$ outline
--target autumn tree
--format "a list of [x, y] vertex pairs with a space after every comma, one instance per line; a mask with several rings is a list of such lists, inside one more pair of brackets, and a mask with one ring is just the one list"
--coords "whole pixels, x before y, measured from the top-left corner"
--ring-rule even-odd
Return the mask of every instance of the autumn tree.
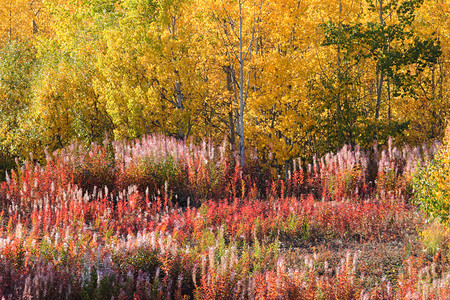
[[26, 120], [22, 121], [22, 127], [26, 135], [28, 142], [27, 150], [35, 152], [35, 157], [42, 157], [44, 148], [51, 151], [68, 145], [72, 140], [77, 139], [87, 142], [101, 141], [112, 129], [112, 124], [104, 106], [99, 100], [99, 96], [94, 92], [93, 81], [98, 74], [95, 68], [95, 58], [99, 47], [98, 37], [99, 33], [96, 29], [97, 25], [92, 18], [87, 18], [85, 9], [79, 9], [78, 4], [73, 2], [61, 2], [53, 1], [45, 7], [50, 12], [52, 25], [52, 36], [42, 36], [37, 43], [37, 57], [40, 62], [36, 69], [36, 75], [33, 81], [33, 100], [30, 105]]
[[50, 19], [49, 14], [42, 0], [2, 0], [0, 3], [0, 41], [24, 40], [34, 38], [38, 35], [49, 33]]
[[[39, 62], [37, 55], [37, 41], [47, 30], [48, 15], [39, 0], [6, 0], [0, 2], [0, 154], [2, 163], [9, 161], [16, 155], [27, 155], [30, 148], [26, 147], [27, 143], [26, 133], [22, 125], [26, 120], [33, 98], [33, 89], [34, 79], [37, 73], [36, 68]], [[0, 167], [8, 168], [9, 163]]]
[[409, 126], [405, 133], [405, 142], [417, 144], [421, 143], [425, 140], [434, 140], [443, 137], [446, 121], [450, 116], [450, 87], [448, 72], [450, 52], [450, 19], [446, 5], [449, 5], [444, 1], [424, 1], [423, 5], [417, 9], [414, 25], [417, 36], [424, 40], [431, 37], [439, 41], [442, 54], [437, 59], [437, 63], [425, 68], [421, 73], [416, 76], [417, 84], [415, 88], [415, 97], [402, 102], [401, 117], [409, 121]]
[[[396, 136], [402, 133], [408, 126], [408, 121], [404, 116], [400, 118], [402, 108], [401, 99], [417, 98], [416, 89], [419, 83], [417, 79], [424, 70], [436, 64], [441, 52], [439, 40], [432, 36], [420, 37], [415, 31], [413, 24], [417, 10], [424, 1], [390, 1], [381, 0], [364, 2], [359, 14], [363, 17], [353, 18], [345, 22], [336, 22], [331, 20], [320, 25], [324, 32], [323, 47], [335, 47], [337, 53], [336, 74], [333, 78], [339, 87], [334, 94], [336, 101], [336, 125], [344, 132], [343, 139], [337, 143], [337, 148], [343, 143], [359, 143], [365, 145], [370, 145], [373, 139], [385, 140], [389, 135]], [[321, 85], [328, 90], [334, 85], [329, 76], [323, 76]], [[341, 97], [347, 97], [347, 114], [342, 115]], [[351, 125], [346, 129], [340, 126], [345, 124]], [[344, 122], [340, 121], [341, 116], [348, 119]], [[349, 67], [343, 72], [342, 65]], [[312, 84], [317, 86], [317, 81]]]
[[204, 81], [203, 64], [204, 59], [200, 53], [201, 49], [195, 43], [200, 37], [195, 35], [191, 23], [190, 8], [187, 1], [168, 1], [156, 2], [137, 0], [128, 0], [117, 5], [117, 13], [120, 17], [116, 25], [105, 30], [103, 37], [105, 47], [100, 56], [97, 65], [101, 73], [96, 82], [95, 88], [105, 103], [115, 125], [116, 138], [135, 137], [157, 131], [182, 139], [188, 139], [197, 125], [202, 101]]
[[210, 137], [216, 144], [228, 138], [231, 152], [244, 164], [252, 148], [260, 164], [276, 168], [288, 175], [295, 157], [307, 158], [340, 148], [344, 143], [357, 144], [369, 149], [375, 138], [382, 144], [391, 135], [399, 142], [418, 143], [424, 140], [440, 138], [450, 110], [448, 90], [449, 23], [444, 2], [431, 0], [335, 0], [331, 1], [199, 0], [79, 0], [61, 1], [19, 0], [2, 2], [0, 9], [0, 114], [0, 133], [1, 155], [26, 157], [30, 151], [42, 153], [44, 148], [57, 149], [77, 139], [89, 142], [101, 140], [107, 135], [117, 139], [129, 139], [156, 132], [195, 142]]
[[2, 45], [0, 49], [0, 154], [0, 179], [5, 173], [4, 171], [12, 167], [13, 157], [17, 155], [28, 155], [28, 153], [23, 151], [27, 143], [22, 125], [27, 115], [32, 97], [32, 83], [36, 60], [36, 52], [34, 47], [29, 42], [19, 41], [12, 41]]
[[[305, 21], [308, 5], [286, 1], [271, 2], [263, 1], [247, 1], [232, 3], [225, 1], [205, 1], [206, 12], [214, 26], [204, 26], [209, 43], [214, 45], [207, 53], [216, 59], [211, 63], [216, 64], [215, 73], [208, 76], [209, 85], [217, 89], [209, 94], [209, 107], [217, 107], [214, 112], [228, 129], [228, 135], [233, 150], [236, 137], [242, 147], [242, 141], [252, 148], [257, 148], [259, 156], [267, 159], [272, 153], [280, 165], [288, 162], [302, 152], [302, 146], [307, 138], [307, 129], [310, 125], [306, 107], [304, 82], [307, 72], [307, 61], [311, 53], [307, 50], [310, 45], [312, 24]], [[240, 158], [244, 154], [240, 150]]]
[[256, 42], [261, 21], [262, 10], [264, 5], [263, 1], [246, 1], [240, 0], [236, 3], [231, 3], [224, 1], [206, 1], [205, 5], [210, 12], [216, 25], [215, 31], [219, 39], [215, 41], [220, 44], [219, 53], [214, 54], [223, 58], [222, 64], [223, 70], [226, 74], [227, 85], [227, 90], [232, 96], [228, 113], [228, 125], [230, 129], [230, 141], [233, 146], [235, 143], [235, 133], [237, 133], [239, 140], [239, 148], [238, 150], [241, 164], [244, 165], [245, 161], [245, 130], [246, 124], [244, 120], [248, 98], [251, 91], [252, 80], [256, 75], [256, 70], [252, 69], [250, 64], [255, 51], [257, 48]]

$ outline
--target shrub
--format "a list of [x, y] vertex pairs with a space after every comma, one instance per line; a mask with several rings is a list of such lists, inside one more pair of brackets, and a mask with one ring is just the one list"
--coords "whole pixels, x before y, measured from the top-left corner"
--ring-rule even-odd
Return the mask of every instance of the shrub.
[[450, 213], [450, 123], [447, 129], [443, 144], [440, 150], [433, 160], [428, 164], [423, 166], [418, 170], [413, 179], [413, 185], [415, 196], [415, 200], [420, 207], [433, 218], [435, 218], [448, 225]]
[[434, 221], [427, 225], [421, 233], [421, 238], [424, 249], [430, 255], [434, 257], [439, 251], [446, 250], [449, 245], [450, 233], [448, 229], [438, 222]]

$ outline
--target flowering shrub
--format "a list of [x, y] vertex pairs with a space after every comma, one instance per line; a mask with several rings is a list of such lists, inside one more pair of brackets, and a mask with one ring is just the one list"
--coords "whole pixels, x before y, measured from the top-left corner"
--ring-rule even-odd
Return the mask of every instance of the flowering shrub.
[[[45, 167], [28, 162], [8, 175], [7, 180], [0, 185], [0, 298], [11, 299], [119, 299], [319, 299], [347, 299], [444, 298], [450, 290], [448, 255], [443, 247], [424, 256], [419, 232], [424, 228], [425, 218], [417, 209], [405, 200], [405, 185], [414, 161], [425, 160], [419, 151], [408, 154], [390, 148], [376, 160], [376, 178], [380, 181], [380, 170], [386, 173], [393, 169], [394, 179], [379, 186], [371, 182], [369, 154], [347, 147], [335, 155], [331, 154], [305, 169], [297, 168], [288, 181], [280, 180], [262, 184], [256, 176], [229, 162], [222, 150], [217, 151], [206, 143], [198, 147], [160, 136], [152, 136], [136, 142], [85, 146], [76, 144], [50, 156]], [[175, 192], [184, 197], [192, 197], [192, 202], [179, 205]], [[266, 187], [265, 199], [260, 191]]]
[[229, 163], [222, 147], [218, 151], [209, 143], [203, 142], [200, 147], [180, 141], [162, 136], [149, 136], [132, 143], [114, 142], [114, 150], [116, 162], [117, 186], [119, 190], [126, 188], [131, 185], [137, 185], [141, 190], [150, 189], [150, 194], [156, 194], [157, 190], [161, 191], [168, 188], [178, 197], [183, 198], [190, 196], [195, 199], [205, 199], [216, 196], [224, 191], [226, 179], [230, 172]]
[[56, 297], [88, 298], [93, 295], [97, 298], [128, 296], [147, 298], [166, 298], [187, 296], [203, 299], [230, 298], [230, 290], [235, 297], [309, 297], [313, 299], [319, 296], [352, 298], [360, 295], [365, 283], [355, 263], [348, 262], [322, 267], [323, 261], [314, 262], [306, 255], [304, 264], [295, 263], [288, 268], [284, 261], [288, 259], [285, 253], [292, 247], [299, 247], [305, 243], [317, 243], [321, 241], [360, 242], [402, 241], [410, 233], [410, 229], [421, 224], [421, 220], [414, 211], [395, 199], [360, 202], [338, 201], [330, 202], [316, 201], [312, 195], [298, 199], [293, 198], [271, 199], [267, 201], [243, 200], [206, 201], [200, 207], [176, 208], [162, 198], [155, 201], [131, 187], [116, 202], [112, 201], [110, 192], [104, 190], [89, 194], [74, 185], [55, 190], [51, 206], [34, 199], [27, 219], [15, 209], [15, 203], [7, 203], [8, 215], [1, 220], [0, 258], [1, 294], [8, 299], [24, 298], [30, 295], [37, 298]]
[[380, 153], [376, 144], [372, 154], [357, 147], [344, 146], [338, 153], [329, 153], [320, 159], [314, 159], [312, 163], [303, 168], [299, 159], [295, 161], [293, 174], [286, 184], [286, 194], [298, 197], [303, 194], [313, 193], [317, 198], [325, 200], [336, 200], [349, 199], [353, 201], [359, 201], [379, 197], [388, 197], [393, 194], [398, 199], [405, 201], [411, 197], [411, 184], [412, 176], [416, 173], [418, 164], [427, 164], [437, 151], [439, 144], [435, 143], [429, 146], [411, 148], [406, 146], [401, 150], [393, 146], [391, 138], [387, 149], [383, 149]]

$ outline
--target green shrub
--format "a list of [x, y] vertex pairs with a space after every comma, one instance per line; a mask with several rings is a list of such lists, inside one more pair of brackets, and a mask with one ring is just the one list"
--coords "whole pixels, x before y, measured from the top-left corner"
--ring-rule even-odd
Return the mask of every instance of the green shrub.
[[443, 144], [440, 151], [430, 163], [421, 167], [413, 177], [413, 185], [416, 203], [427, 213], [433, 218], [439, 220], [447, 225], [450, 225], [449, 221], [450, 211], [450, 123], [447, 129]]

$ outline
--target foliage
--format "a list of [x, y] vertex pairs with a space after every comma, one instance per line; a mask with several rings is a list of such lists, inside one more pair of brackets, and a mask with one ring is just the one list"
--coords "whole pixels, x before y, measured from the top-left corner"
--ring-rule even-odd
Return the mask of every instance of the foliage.
[[113, 140], [138, 138], [155, 133], [199, 142], [208, 137], [218, 146], [226, 137], [231, 154], [244, 146], [250, 165], [254, 152], [262, 165], [288, 173], [297, 157], [311, 161], [314, 156], [322, 156], [331, 151], [335, 152], [345, 144], [356, 145], [367, 151], [372, 148], [374, 139], [386, 146], [391, 135], [399, 146], [403, 143], [414, 145], [441, 138], [450, 106], [448, 102], [448, 17], [442, 3], [428, 0], [356, 1], [338, 0], [329, 2], [251, 1], [230, 2], [215, 0], [175, 1], [120, 0], [114, 1], [5, 1], [0, 12], [2, 75], [15, 80], [1, 83], [2, 103], [9, 108], [1, 111], [2, 155], [10, 162], [16, 156], [23, 162], [32, 151], [36, 160], [45, 161], [44, 149], [54, 150], [63, 148], [75, 140], [100, 143], [106, 136]]
[[[450, 109], [448, 91], [449, 25], [445, 2], [428, 0], [242, 1], [198, 0], [83, 0], [60, 1], [21, 0], [0, 2], [0, 172], [7, 170], [0, 184], [0, 298], [9, 299], [255, 299], [445, 299], [450, 293], [450, 258], [446, 229], [431, 224], [411, 200], [413, 193], [420, 208], [449, 225], [449, 130], [443, 146], [435, 157]], [[238, 143], [242, 152], [245, 141], [246, 159], [237, 160]]]
[[428, 254], [434, 257], [434, 256], [440, 252], [446, 251], [449, 246], [449, 236], [448, 229], [441, 224], [437, 221], [429, 223], [424, 229], [421, 233], [422, 241], [424, 247]]
[[447, 224], [449, 219], [450, 211], [450, 147], [450, 127], [447, 127], [446, 136], [442, 147], [431, 163], [422, 166], [415, 176], [413, 181], [415, 192], [416, 200], [420, 207], [432, 217], [438, 219]]
[[[378, 159], [378, 185], [358, 193], [360, 187], [369, 185], [369, 168], [366, 164], [367, 154], [347, 146], [335, 155], [331, 153], [303, 171], [295, 171], [292, 182], [271, 182], [266, 199], [260, 199], [250, 186], [257, 174], [247, 174], [239, 168], [233, 173], [222, 148], [219, 153], [206, 143], [199, 147], [162, 136], [149, 136], [131, 143], [125, 141], [86, 146], [79, 143], [48, 156], [46, 166], [28, 162], [8, 174], [7, 180], [0, 185], [0, 295], [6, 299], [27, 298], [126, 298], [133, 297], [145, 299], [165, 298], [221, 299], [258, 297], [299, 299], [387, 298], [404, 298], [410, 295], [443, 298], [449, 290], [447, 248], [442, 246], [436, 253], [435, 242], [440, 242], [434, 231], [426, 228], [424, 216], [405, 200], [405, 183], [414, 171], [415, 161], [428, 161], [418, 150], [401, 152], [393, 147], [383, 150]], [[175, 190], [177, 184], [202, 201], [179, 204], [167, 194], [171, 187]], [[168, 181], [163, 195], [134, 184], [161, 184], [162, 180]], [[434, 254], [421, 257], [422, 245], [413, 242], [421, 237]], [[395, 181], [379, 180], [393, 169]]]
[[2, 60], [0, 64], [0, 112], [1, 116], [0, 123], [0, 150], [3, 154], [22, 155], [28, 155], [28, 153], [23, 152], [22, 149], [26, 143], [26, 134], [22, 126], [26, 119], [27, 113], [32, 101], [32, 95], [33, 75], [35, 71], [36, 60], [36, 49], [32, 44], [26, 41], [12, 41], [3, 45], [0, 50]]
[[[319, 134], [318, 146], [333, 150], [345, 143], [357, 144], [366, 149], [372, 146], [373, 140], [385, 143], [390, 135], [403, 140], [409, 140], [404, 135], [413, 124], [417, 122], [412, 114], [404, 114], [403, 108], [412, 105], [422, 92], [420, 87], [422, 79], [426, 78], [426, 72], [437, 64], [442, 52], [440, 41], [434, 34], [423, 35], [415, 31], [415, 22], [416, 12], [424, 1], [391, 1], [363, 1], [359, 4], [339, 1], [339, 13], [336, 17], [330, 16], [328, 21], [320, 24], [323, 34], [322, 46], [327, 48], [325, 65], [321, 70], [319, 80], [314, 79], [309, 82], [312, 95], [312, 107], [318, 110], [319, 121], [315, 129]], [[443, 119], [439, 119], [441, 129]], [[428, 95], [428, 101], [433, 96]]]

